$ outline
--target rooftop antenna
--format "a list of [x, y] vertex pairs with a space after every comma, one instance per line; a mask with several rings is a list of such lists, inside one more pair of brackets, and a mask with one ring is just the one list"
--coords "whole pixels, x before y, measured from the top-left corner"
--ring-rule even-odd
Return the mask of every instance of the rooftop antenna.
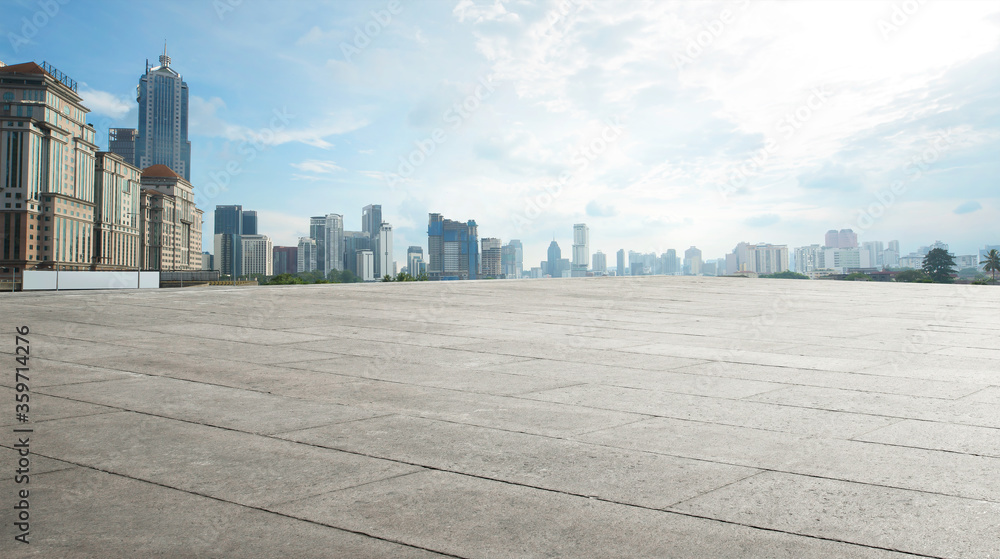
[[163, 53], [159, 58], [161, 66], [165, 67], [169, 67], [171, 60], [167, 54], [167, 50], [166, 41], [165, 39], [164, 45], [164, 49]]

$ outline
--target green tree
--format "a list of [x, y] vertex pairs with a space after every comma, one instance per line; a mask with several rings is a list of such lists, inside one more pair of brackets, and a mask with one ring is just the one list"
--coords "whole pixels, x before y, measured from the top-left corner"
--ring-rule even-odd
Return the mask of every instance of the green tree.
[[279, 285], [302, 284], [306, 283], [303, 279], [291, 274], [286, 273], [275, 276], [265, 284], [270, 285]]
[[855, 272], [848, 275], [843, 280], [852, 281], [871, 281], [872, 277], [864, 273], [859, 272]]
[[996, 284], [996, 274], [1000, 269], [1000, 252], [996, 249], [992, 249], [984, 256], [984, 260], [980, 263], [982, 266], [984, 271], [992, 274], [992, 282]]
[[929, 282], [931, 281], [927, 275], [923, 270], [914, 270], [905, 270], [900, 272], [895, 276], [894, 281], [899, 282]]
[[952, 276], [955, 272], [955, 264], [954, 257], [944, 249], [937, 248], [929, 251], [925, 257], [923, 262], [922, 269], [932, 281], [940, 283], [951, 283], [953, 280]]
[[386, 274], [382, 279], [381, 281], [384, 282], [392, 282], [396, 280], [391, 275], [387, 274]]
[[809, 279], [809, 276], [789, 270], [778, 272], [778, 273], [760, 276], [763, 278], [776, 279]]

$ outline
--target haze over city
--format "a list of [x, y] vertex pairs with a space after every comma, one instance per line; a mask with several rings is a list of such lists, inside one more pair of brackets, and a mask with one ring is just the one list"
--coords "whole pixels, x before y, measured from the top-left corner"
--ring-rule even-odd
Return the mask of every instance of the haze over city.
[[827, 229], [852, 228], [862, 242], [900, 240], [903, 254], [941, 239], [955, 254], [971, 254], [996, 239], [1000, 130], [1000, 4], [993, 2], [606, 3], [592, 2], [300, 2], [295, 5], [220, 0], [166, 3], [64, 3], [40, 25], [38, 1], [8, 2], [0, 59], [8, 64], [46, 60], [76, 79], [101, 149], [107, 149], [107, 128], [137, 126], [136, 80], [165, 48], [190, 88], [191, 180], [205, 214], [203, 247], [211, 251], [214, 206], [237, 203], [259, 212], [259, 227], [278, 245], [292, 245], [309, 233], [309, 216], [340, 213], [346, 229], [361, 230], [361, 207], [377, 203], [394, 229], [395, 260], [403, 264], [407, 245], [427, 245], [428, 212], [479, 223], [479, 236], [522, 240], [525, 266], [537, 266], [553, 237], [568, 250], [574, 223], [588, 223], [591, 250], [657, 252], [697, 245], [708, 259], [722, 257], [741, 241], [799, 246], [822, 242]]

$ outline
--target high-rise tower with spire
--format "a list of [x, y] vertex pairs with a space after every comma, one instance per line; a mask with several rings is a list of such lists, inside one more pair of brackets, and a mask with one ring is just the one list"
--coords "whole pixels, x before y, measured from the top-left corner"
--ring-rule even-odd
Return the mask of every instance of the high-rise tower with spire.
[[139, 105], [138, 131], [135, 149], [135, 165], [142, 169], [157, 164], [165, 165], [190, 182], [191, 143], [188, 139], [188, 87], [180, 74], [170, 67], [171, 61], [165, 45], [163, 53], [159, 58], [160, 65], [150, 68], [147, 61], [146, 73], [140, 78], [137, 88], [137, 101]]

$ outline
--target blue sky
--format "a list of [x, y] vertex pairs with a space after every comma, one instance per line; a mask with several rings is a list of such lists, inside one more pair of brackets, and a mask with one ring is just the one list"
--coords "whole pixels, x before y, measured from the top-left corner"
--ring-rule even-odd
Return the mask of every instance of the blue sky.
[[706, 258], [721, 257], [740, 241], [803, 245], [822, 242], [826, 229], [851, 227], [865, 240], [900, 240], [905, 253], [940, 239], [961, 255], [1000, 241], [1000, 2], [642, 2], [457, 0], [416, 2], [209, 0], [164, 2], [5, 0], [0, 57], [6, 64], [46, 60], [77, 80], [104, 148], [107, 128], [136, 126], [135, 88], [147, 58], [154, 64], [166, 40], [173, 67], [183, 75], [191, 91], [192, 179], [206, 215], [205, 246], [210, 248], [215, 204], [241, 204], [260, 213], [260, 229], [281, 246], [308, 234], [309, 216], [341, 212], [347, 229], [360, 230], [361, 206], [378, 202], [394, 227], [396, 259], [402, 264], [408, 244], [426, 245], [427, 212], [479, 223], [480, 237], [520, 238], [525, 245], [525, 266], [537, 266], [553, 236], [568, 255], [574, 222], [590, 225], [592, 250], [612, 255], [620, 248], [644, 252], [701, 247]]

